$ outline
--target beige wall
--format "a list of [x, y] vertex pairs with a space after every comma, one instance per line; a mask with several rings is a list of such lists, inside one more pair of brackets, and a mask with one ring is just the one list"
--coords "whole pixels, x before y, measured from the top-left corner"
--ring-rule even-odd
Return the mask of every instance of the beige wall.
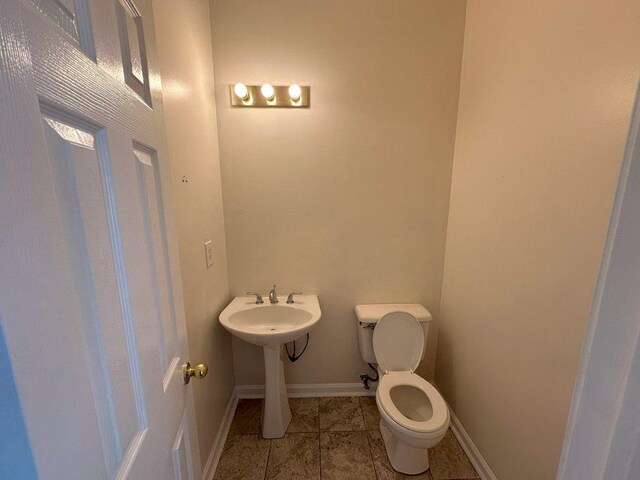
[[[319, 295], [324, 318], [313, 331], [308, 351], [296, 365], [287, 364], [287, 380], [291, 383], [357, 382], [366, 368], [359, 355], [353, 306], [367, 302], [421, 302], [438, 314], [461, 63], [465, 2], [448, 0], [356, 0], [277, 0], [212, 0], [212, 25], [230, 288], [234, 296], [253, 289], [265, 292], [276, 282], [280, 293], [298, 290]], [[251, 84], [296, 82], [311, 85], [311, 110], [232, 109], [229, 105], [228, 85], [240, 81]], [[262, 350], [234, 339], [235, 376], [238, 384], [263, 383]], [[421, 372], [431, 377], [433, 363], [428, 359]]]
[[436, 382], [499, 479], [541, 480], [555, 477], [572, 389], [627, 131], [638, 74], [640, 47], [640, 4], [634, 0], [560, 2], [556, 1], [470, 0], [467, 10], [463, 70], [447, 240], [436, 375]]
[[[161, 69], [166, 126], [173, 181], [182, 277], [190, 351], [191, 363], [206, 362], [210, 369], [206, 379], [192, 383], [195, 402], [201, 460], [204, 467], [228, 400], [234, 385], [230, 335], [217, 323], [217, 316], [229, 300], [216, 121], [209, 14], [209, 7], [206, 0], [192, 0], [177, 3], [171, 0], [154, 0], [154, 9], [157, 40]], [[213, 268], [206, 269], [203, 243], [208, 240], [213, 240], [215, 261]]]

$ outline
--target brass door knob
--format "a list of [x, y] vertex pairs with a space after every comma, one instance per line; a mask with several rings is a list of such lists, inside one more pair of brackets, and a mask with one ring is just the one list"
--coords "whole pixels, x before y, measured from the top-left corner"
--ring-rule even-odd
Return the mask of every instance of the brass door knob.
[[199, 364], [192, 367], [188, 361], [187, 363], [183, 365], [183, 378], [185, 384], [189, 384], [191, 378], [194, 377], [198, 379], [202, 379], [207, 375], [208, 371], [208, 366], [205, 364]]

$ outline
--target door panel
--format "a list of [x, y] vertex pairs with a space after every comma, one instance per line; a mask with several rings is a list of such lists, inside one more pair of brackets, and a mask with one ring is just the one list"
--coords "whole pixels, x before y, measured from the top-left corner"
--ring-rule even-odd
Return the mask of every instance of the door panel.
[[160, 363], [163, 373], [163, 389], [166, 390], [170, 376], [175, 368], [175, 363], [179, 360], [178, 341], [176, 324], [175, 307], [173, 302], [168, 248], [165, 235], [164, 214], [159, 172], [156, 152], [140, 144], [133, 143], [134, 161], [137, 168], [141, 205], [143, 210], [147, 250], [152, 254], [152, 268], [153, 290], [155, 294], [155, 307], [158, 323], [160, 351]]
[[147, 104], [151, 105], [150, 91], [149, 86], [149, 72], [147, 60], [143, 20], [140, 11], [136, 5], [132, 0], [119, 0], [116, 6], [124, 79], [125, 83], [143, 99]]
[[[193, 405], [181, 377], [181, 366], [186, 360], [187, 346], [171, 202], [169, 168], [166, 162], [161, 99], [155, 55], [150, 1], [90, 0], [3, 0], [0, 4], [0, 220], [0, 273], [3, 287], [0, 291], [0, 316], [28, 434], [40, 479], [154, 479], [199, 477], [192, 415]], [[126, 7], [136, 14], [123, 24], [136, 30], [123, 38], [119, 32], [118, 11]], [[126, 71], [143, 86], [142, 90], [132, 87]]]
[[63, 32], [67, 35], [67, 40], [80, 49], [90, 58], [95, 60], [95, 51], [89, 11], [89, 7], [86, 0], [29, 0], [30, 4], [40, 13], [45, 16]]
[[186, 437], [185, 430], [188, 429], [188, 424], [187, 417], [185, 412], [182, 423], [178, 429], [174, 442], [172, 453], [172, 457], [174, 470], [174, 476], [175, 480], [192, 480], [193, 478], [190, 472], [189, 466], [188, 445], [188, 440]]
[[[94, 144], [105, 142], [105, 135], [91, 133], [49, 117], [44, 117], [44, 128], [60, 217], [66, 237], [71, 273], [74, 279], [76, 302], [80, 315], [85, 347], [84, 362], [90, 372], [90, 382], [93, 393], [92, 397], [78, 397], [75, 403], [86, 406], [94, 405], [100, 434], [91, 441], [101, 443], [106, 469], [106, 478], [112, 477], [122, 457], [123, 446], [130, 444], [140, 423], [135, 407], [135, 388], [127, 369], [129, 364], [126, 333], [121, 308], [112, 308], [120, 303], [117, 278], [123, 276], [123, 272], [116, 273], [110, 230], [110, 223], [106, 208], [101, 165], [108, 162], [108, 158], [101, 162]], [[72, 392], [76, 379], [67, 377], [65, 388]]]

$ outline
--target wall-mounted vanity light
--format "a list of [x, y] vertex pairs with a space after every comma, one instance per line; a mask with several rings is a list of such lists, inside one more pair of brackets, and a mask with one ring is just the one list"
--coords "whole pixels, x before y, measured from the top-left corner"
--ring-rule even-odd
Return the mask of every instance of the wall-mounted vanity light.
[[302, 91], [300, 86], [296, 84], [293, 84], [289, 86], [288, 91], [290, 99], [294, 102], [298, 102], [301, 98]]
[[246, 85], [242, 83], [236, 83], [233, 87], [233, 93], [239, 98], [244, 101], [249, 101], [250, 97], [248, 89]]
[[268, 101], [273, 101], [275, 98], [275, 91], [272, 85], [266, 83], [262, 85], [260, 90], [263, 97]]
[[266, 83], [260, 86], [256, 85], [246, 85], [243, 83], [237, 83], [230, 86], [230, 91], [231, 105], [234, 107], [265, 107], [288, 108], [310, 108], [310, 87], [293, 84], [285, 86], [276, 86]]

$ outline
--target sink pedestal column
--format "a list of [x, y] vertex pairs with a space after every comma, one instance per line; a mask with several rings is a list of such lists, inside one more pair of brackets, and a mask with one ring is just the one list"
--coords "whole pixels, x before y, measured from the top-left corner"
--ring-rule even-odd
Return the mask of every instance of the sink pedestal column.
[[292, 417], [287, 397], [282, 356], [282, 345], [268, 346], [263, 347], [264, 353], [265, 375], [265, 398], [262, 415], [262, 436], [265, 438], [278, 438], [283, 437], [288, 427]]

